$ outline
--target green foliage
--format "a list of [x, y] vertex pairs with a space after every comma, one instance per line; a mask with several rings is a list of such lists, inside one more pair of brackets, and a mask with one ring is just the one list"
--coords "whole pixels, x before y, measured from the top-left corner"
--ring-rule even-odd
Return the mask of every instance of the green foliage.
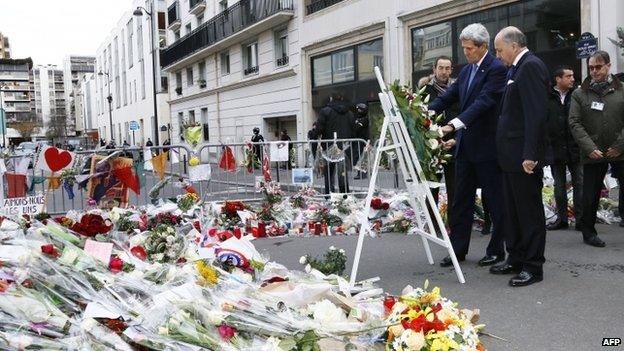
[[609, 39], [610, 41], [621, 49], [622, 49], [622, 54], [624, 57], [624, 28], [618, 26], [617, 31], [618, 40], [610, 38]]
[[346, 267], [346, 255], [344, 250], [336, 248], [332, 246], [324, 255], [323, 259], [313, 258], [309, 255], [305, 255], [305, 263], [310, 265], [313, 268], [327, 275], [333, 274], [342, 275]]

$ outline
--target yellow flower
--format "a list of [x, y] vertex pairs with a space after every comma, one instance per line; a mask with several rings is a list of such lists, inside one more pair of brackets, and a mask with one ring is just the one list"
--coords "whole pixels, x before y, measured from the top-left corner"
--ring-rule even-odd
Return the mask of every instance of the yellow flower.
[[213, 285], [217, 284], [218, 280], [218, 273], [213, 267], [208, 265], [203, 261], [196, 261], [196, 267], [200, 277], [199, 281], [198, 279], [198, 284], [203, 286], [208, 285]]
[[459, 348], [459, 345], [454, 340], [450, 339], [442, 332], [436, 332], [434, 333], [429, 333], [426, 337], [426, 339], [433, 340], [429, 351], [447, 351]]
[[440, 294], [440, 290], [439, 287], [434, 287], [431, 292], [424, 295], [420, 298], [420, 302], [423, 304], [430, 304], [440, 299], [441, 298]]
[[195, 157], [191, 157], [189, 161], [189, 165], [192, 166], [196, 166], [200, 164], [200, 161], [198, 157], [194, 156]]

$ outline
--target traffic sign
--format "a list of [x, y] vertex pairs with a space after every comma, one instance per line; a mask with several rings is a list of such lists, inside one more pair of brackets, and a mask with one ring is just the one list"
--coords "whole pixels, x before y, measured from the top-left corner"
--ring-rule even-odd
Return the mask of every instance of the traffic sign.
[[577, 59], [584, 59], [589, 57], [598, 50], [598, 46], [597, 39], [590, 32], [586, 32], [581, 34], [580, 40], [576, 42], [576, 53]]
[[139, 123], [135, 121], [130, 121], [129, 124], [129, 130], [132, 131], [136, 131], [140, 129]]

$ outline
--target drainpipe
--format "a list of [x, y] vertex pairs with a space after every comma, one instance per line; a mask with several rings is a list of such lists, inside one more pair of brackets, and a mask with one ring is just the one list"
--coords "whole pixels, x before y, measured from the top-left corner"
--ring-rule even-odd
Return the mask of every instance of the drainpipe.
[[216, 115], [218, 130], [218, 135], [217, 140], [221, 141], [221, 131], [220, 110], [220, 93], [218, 89], [219, 87], [219, 74], [218, 69], [217, 54], [214, 54], [214, 62], [215, 70], [214, 68], [215, 76], [215, 81], [216, 95], [215, 93], [216, 101]]

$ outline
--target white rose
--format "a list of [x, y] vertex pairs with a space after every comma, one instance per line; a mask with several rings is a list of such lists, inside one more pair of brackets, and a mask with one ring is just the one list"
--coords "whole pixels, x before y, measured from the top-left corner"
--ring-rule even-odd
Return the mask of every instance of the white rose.
[[332, 251], [336, 250], [336, 247], [332, 245], [332, 246], [329, 247], [329, 250]]
[[301, 265], [306, 264], [307, 260], [308, 259], [304, 256], [301, 256], [299, 260], [299, 262]]
[[348, 321], [342, 309], [338, 307], [328, 300], [324, 299], [322, 301], [315, 303], [310, 306], [314, 320], [325, 326], [335, 323], [340, 323]]
[[345, 250], [344, 249], [340, 249], [339, 251], [341, 254], [345, 254]]
[[311, 265], [309, 264], [308, 263], [305, 267], [305, 271], [306, 273], [310, 273], [312, 269]]
[[436, 140], [438, 139], [428, 139], [427, 142], [432, 150], [434, 150], [438, 148], [439, 144], [440, 143]]
[[421, 349], [425, 344], [425, 340], [424, 335], [422, 332], [415, 332], [410, 329], [406, 331], [407, 336], [405, 340], [406, 345], [409, 347], [409, 350], [413, 350], [417, 351]]

